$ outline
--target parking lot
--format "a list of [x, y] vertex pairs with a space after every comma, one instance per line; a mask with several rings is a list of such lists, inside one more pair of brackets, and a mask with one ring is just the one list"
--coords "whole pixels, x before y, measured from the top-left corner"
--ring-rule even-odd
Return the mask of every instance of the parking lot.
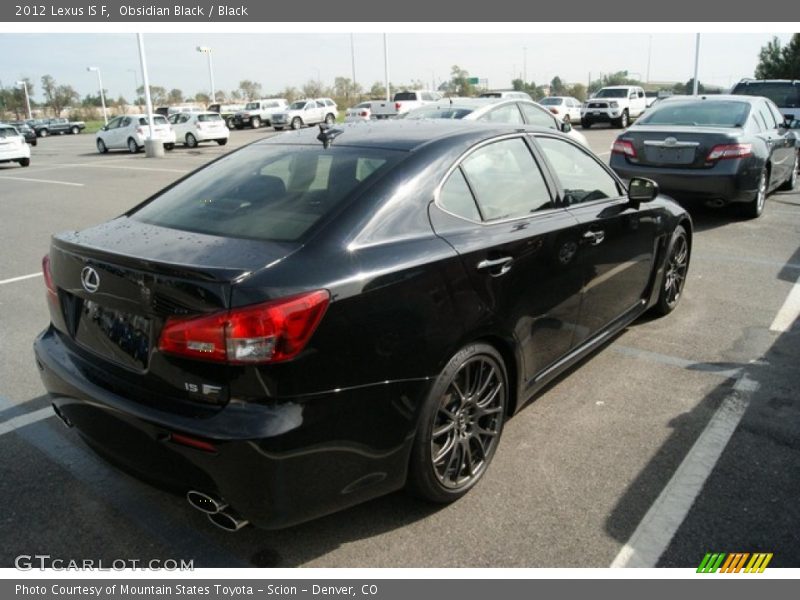
[[[800, 326], [794, 327], [792, 292], [800, 276], [800, 192], [772, 194], [761, 219], [743, 221], [728, 211], [691, 207], [695, 228], [693, 254], [684, 296], [676, 312], [661, 320], [642, 319], [551, 386], [507, 424], [494, 461], [483, 482], [459, 502], [445, 507], [429, 506], [400, 492], [306, 524], [274, 532], [247, 528], [234, 535], [216, 529], [182, 498], [151, 488], [105, 464], [54, 417], [33, 361], [32, 340], [49, 322], [40, 263], [53, 232], [84, 227], [111, 218], [204, 163], [271, 132], [265, 129], [234, 131], [226, 148], [209, 143], [190, 150], [180, 146], [160, 160], [120, 152], [98, 155], [92, 135], [49, 137], [33, 149], [31, 167], [0, 165], [0, 423], [1, 567], [13, 567], [16, 555], [46, 554], [66, 559], [195, 559], [195, 567], [518, 567], [697, 566], [706, 552], [774, 552], [771, 567], [800, 565], [800, 371]], [[593, 150], [605, 159], [617, 131], [601, 126], [584, 132]]]

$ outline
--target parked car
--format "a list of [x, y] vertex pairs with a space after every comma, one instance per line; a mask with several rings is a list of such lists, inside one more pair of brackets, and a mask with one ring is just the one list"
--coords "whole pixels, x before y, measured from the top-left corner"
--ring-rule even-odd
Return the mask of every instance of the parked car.
[[546, 109], [534, 102], [521, 99], [471, 98], [450, 98], [437, 103], [427, 105], [409, 112], [404, 118], [409, 119], [460, 119], [471, 121], [524, 125], [525, 124], [548, 128], [563, 132], [588, 148], [589, 146], [585, 136], [571, 127], [569, 123], [560, 121]]
[[26, 142], [32, 146], [36, 146], [38, 143], [38, 138], [34, 130], [24, 121], [12, 121], [8, 123], [8, 124], [16, 128], [18, 132], [22, 134]]
[[692, 233], [689, 215], [647, 180], [632, 180], [629, 188], [592, 152], [552, 129], [500, 125], [479, 127], [463, 122], [388, 120], [369, 124], [343, 124], [321, 132], [315, 128], [263, 139], [207, 165], [111, 221], [84, 230], [55, 234], [43, 266], [51, 322], [35, 341], [36, 364], [56, 413], [102, 455], [133, 473], [186, 492], [188, 503], [231, 532], [251, 523], [264, 529], [288, 526], [409, 486], [419, 495], [437, 502], [453, 502], [482, 480], [498, 447], [504, 423], [552, 379], [596, 350], [648, 309], [666, 315], [679, 304], [689, 263]]
[[345, 122], [369, 121], [372, 117], [372, 110], [373, 102], [367, 101], [358, 104], [352, 108], [348, 108], [345, 112]]
[[338, 110], [336, 104], [329, 98], [319, 98], [315, 99], [305, 99], [294, 102], [282, 111], [272, 113], [272, 124], [275, 131], [280, 131], [287, 127], [298, 129], [305, 126], [321, 123], [333, 124], [335, 121]]
[[168, 120], [174, 132], [176, 143], [183, 143], [186, 147], [194, 148], [202, 141], [214, 141], [221, 146], [227, 144], [230, 132], [221, 115], [216, 112], [192, 112], [171, 115]]
[[770, 80], [744, 79], [732, 87], [731, 94], [737, 95], [760, 96], [768, 98], [776, 105], [788, 121], [800, 120], [800, 80], [780, 80], [776, 79]]
[[[117, 116], [96, 133], [96, 145], [98, 152], [105, 153], [112, 149], [126, 149], [132, 153], [139, 152], [144, 146], [145, 140], [150, 138], [150, 129], [147, 115], [135, 114]], [[163, 115], [153, 114], [153, 130], [154, 138], [162, 141], [165, 149], [170, 151], [174, 148], [176, 140], [175, 132]]]
[[631, 120], [640, 116], [647, 109], [647, 102], [644, 91], [640, 86], [612, 86], [602, 88], [581, 106], [581, 127], [589, 129], [594, 123], [605, 122], [619, 128], [627, 128]]
[[16, 128], [10, 125], [0, 124], [0, 163], [11, 162], [16, 162], [23, 167], [29, 166], [31, 153], [30, 147], [25, 141], [23, 135], [18, 132]]
[[229, 129], [233, 129], [235, 126], [235, 114], [243, 110], [245, 106], [244, 104], [226, 104], [214, 103], [216, 104], [211, 104], [206, 108], [210, 112], [215, 112], [221, 115]]
[[798, 129], [791, 128], [772, 101], [759, 97], [716, 95], [696, 97], [680, 97], [663, 100], [613, 142], [610, 165], [622, 178], [645, 177], [655, 180], [664, 192], [679, 199], [703, 201], [714, 206], [737, 203], [745, 215], [754, 219], [762, 214], [768, 194], [776, 189], [794, 190], [797, 181], [798, 159]]
[[242, 129], [247, 126], [255, 129], [264, 125], [269, 127], [272, 123], [272, 114], [285, 109], [288, 103], [285, 99], [278, 98], [276, 99], [263, 99], [249, 102], [245, 105], [244, 109], [235, 113], [233, 120], [233, 124], [236, 129]]
[[581, 102], [573, 97], [557, 96], [550, 96], [541, 99], [538, 103], [565, 122], [576, 123], [580, 122], [581, 118]]
[[515, 90], [496, 90], [492, 91], [481, 92], [478, 97], [485, 98], [519, 99], [534, 101], [533, 98], [526, 92]]
[[84, 121], [73, 121], [63, 118], [55, 118], [53, 119], [46, 119], [36, 120], [32, 126], [38, 137], [44, 137], [55, 134], [64, 134], [68, 133], [76, 135], [80, 133], [86, 127]]

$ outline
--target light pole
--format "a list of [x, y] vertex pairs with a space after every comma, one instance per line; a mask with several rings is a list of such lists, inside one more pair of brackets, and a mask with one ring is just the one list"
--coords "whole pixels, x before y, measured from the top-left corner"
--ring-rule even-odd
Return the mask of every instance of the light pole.
[[97, 73], [99, 87], [104, 121], [107, 126], [108, 123], [107, 114], [104, 93], [101, 75], [100, 69], [97, 67], [91, 66], [87, 67], [87, 71]]
[[145, 153], [147, 157], [160, 157], [164, 155], [163, 141], [154, 139], [154, 132], [153, 128], [154, 122], [154, 116], [150, 91], [149, 76], [147, 66], [144, 44], [143, 34], [137, 32], [137, 39], [141, 69], [142, 69], [145, 100], [149, 135], [144, 141]]
[[651, 63], [652, 45], [652, 34], [650, 34], [649, 37], [648, 51], [646, 83], [650, 83], [650, 67]]
[[527, 47], [523, 47], [523, 82], [527, 84]]
[[386, 33], [383, 34], [384, 50], [384, 59], [385, 77], [385, 81], [386, 103], [390, 102], [390, 88], [389, 65], [389, 56], [388, 37]]
[[16, 85], [23, 87], [26, 101], [26, 105], [27, 109], [28, 119], [32, 119], [31, 107], [27, 87], [27, 82], [23, 80], [18, 82], [17, 80]]
[[697, 97], [699, 88], [698, 79], [699, 56], [700, 48], [700, 33], [696, 33], [696, 43], [695, 64], [694, 69], [693, 88], [692, 95]]
[[208, 55], [208, 65], [210, 81], [211, 91], [211, 103], [216, 103], [212, 59], [212, 48], [205, 46], [197, 46], [197, 51], [204, 54]]

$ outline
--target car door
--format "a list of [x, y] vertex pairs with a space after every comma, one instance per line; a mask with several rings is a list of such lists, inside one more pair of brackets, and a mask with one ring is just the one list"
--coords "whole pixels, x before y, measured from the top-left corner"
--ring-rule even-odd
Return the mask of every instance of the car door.
[[472, 286], [492, 319], [500, 323], [503, 330], [514, 336], [520, 348], [524, 367], [524, 379], [532, 384], [535, 376], [570, 350], [579, 307], [582, 276], [573, 260], [579, 224], [571, 214], [556, 204], [552, 192], [552, 184], [523, 134], [487, 141], [472, 150], [456, 164], [441, 185], [430, 208], [431, 221], [437, 234], [450, 243], [459, 255]]
[[631, 205], [623, 187], [609, 169], [595, 156], [571, 140], [538, 134], [535, 139], [555, 176], [560, 197], [567, 205], [567, 209], [580, 223], [579, 247], [575, 261], [582, 267], [585, 276], [582, 303], [576, 331], [576, 344], [599, 333], [619, 317], [643, 307], [649, 286], [655, 258], [656, 224], [660, 216], [657, 208], [648, 203], [636, 208]]
[[127, 132], [131, 122], [131, 118], [126, 116], [121, 116], [118, 121], [116, 127], [109, 129], [108, 148], [124, 148], [128, 140], [125, 135]]
[[789, 178], [794, 167], [795, 155], [796, 132], [784, 126], [785, 120], [777, 107], [769, 99], [761, 102], [765, 117], [769, 119], [767, 123], [770, 128], [767, 132], [771, 149], [773, 170], [770, 185], [776, 187]]

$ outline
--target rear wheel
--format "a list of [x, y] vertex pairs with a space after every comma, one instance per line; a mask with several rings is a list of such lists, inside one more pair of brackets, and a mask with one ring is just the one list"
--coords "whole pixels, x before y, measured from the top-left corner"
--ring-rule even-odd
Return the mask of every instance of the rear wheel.
[[130, 153], [138, 153], [139, 151], [139, 147], [134, 138], [129, 138], [127, 142], [127, 147]]
[[743, 217], [752, 219], [760, 217], [763, 212], [766, 200], [769, 181], [769, 170], [765, 167], [762, 171], [759, 180], [757, 191], [753, 200], [742, 205], [741, 210]]
[[75, 126], [74, 125], [71, 129], [71, 133], [74, 135], [76, 135], [80, 133], [80, 131], [79, 127]]
[[41, 129], [38, 133], [39, 137], [47, 137], [49, 133], [50, 132], [46, 129]]
[[99, 153], [103, 154], [108, 152], [108, 149], [106, 145], [102, 139], [97, 139], [96, 144], [97, 149]]
[[446, 503], [454, 501], [468, 492], [480, 479], [486, 471], [493, 457], [501, 436], [508, 399], [507, 373], [502, 358], [494, 348], [485, 344], [478, 343], [466, 346], [452, 357], [434, 384], [422, 408], [413, 447], [409, 472], [409, 487], [418, 495], [433, 502]]
[[683, 226], [678, 225], [674, 231], [667, 251], [664, 277], [657, 304], [654, 308], [654, 312], [659, 315], [667, 315], [675, 309], [682, 295], [689, 264], [689, 247], [688, 234]]
[[[226, 121], [226, 126], [230, 129], [234, 129], [235, 127], [235, 122], [233, 117], [229, 117]], [[242, 127], [238, 127], [239, 130]]]
[[196, 147], [198, 144], [196, 137], [192, 134], [191, 133], [187, 133], [185, 137], [185, 144], [187, 147], [192, 148]]
[[292, 120], [291, 124], [292, 128], [296, 130], [300, 129], [303, 125], [303, 121], [300, 117], [296, 117]]
[[253, 117], [251, 120], [251, 126], [253, 129], [258, 128], [261, 126], [261, 121], [259, 117]]
[[796, 153], [793, 167], [792, 172], [789, 178], [780, 186], [779, 190], [784, 191], [791, 191], [795, 189], [797, 183], [798, 175], [798, 169], [800, 166], [800, 156]]
[[581, 121], [581, 127], [584, 129], [590, 129], [592, 124], [591, 123], [590, 121], [583, 119]]
[[174, 149], [175, 145], [176, 144], [170, 143], [166, 143], [165, 142], [164, 147], [166, 151], [171, 151]]
[[18, 161], [21, 166], [24, 167], [28, 167], [30, 164], [30, 158], [23, 158]]
[[215, 141], [218, 143], [218, 145], [223, 146], [227, 144], [228, 140], [227, 138], [223, 139], [219, 139]]

